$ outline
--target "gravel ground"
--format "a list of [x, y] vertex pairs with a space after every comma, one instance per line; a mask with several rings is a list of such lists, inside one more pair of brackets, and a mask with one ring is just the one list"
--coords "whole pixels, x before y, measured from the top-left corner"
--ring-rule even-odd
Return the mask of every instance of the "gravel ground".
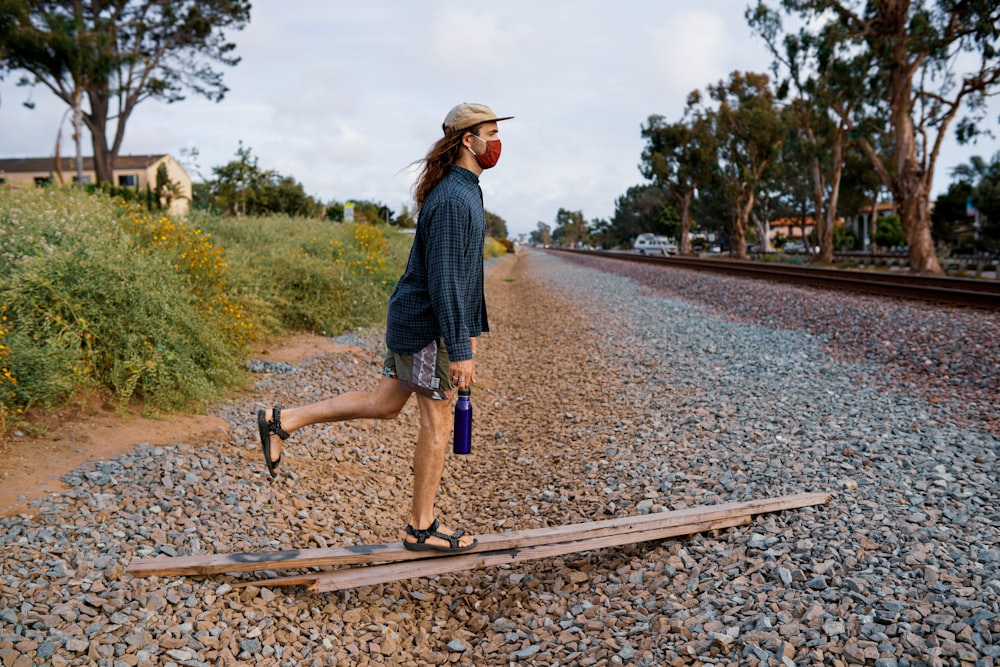
[[[261, 374], [259, 405], [221, 405], [215, 411], [231, 425], [231, 439], [200, 446], [149, 447], [69, 474], [70, 491], [40, 501], [37, 515], [0, 520], [0, 664], [9, 665], [509, 665], [954, 665], [984, 667], [1000, 664], [1000, 526], [996, 401], [999, 317], [994, 314], [874, 300], [678, 271], [668, 277], [628, 266], [629, 278], [558, 256], [526, 251], [491, 265], [487, 288], [493, 334], [480, 345], [473, 455], [449, 458], [438, 505], [446, 522], [478, 533], [537, 527], [811, 491], [835, 491], [830, 504], [762, 516], [744, 527], [690, 537], [330, 594], [309, 594], [302, 588], [231, 588], [254, 576], [134, 579], [122, 571], [132, 557], [369, 543], [399, 540], [408, 507], [411, 442], [417, 421], [414, 401], [396, 421], [322, 425], [297, 433], [285, 448], [284, 475], [272, 483], [261, 467], [251, 410], [262, 405], [302, 403], [345, 390], [373, 387], [378, 379], [380, 331], [353, 333], [354, 355], [332, 355]], [[935, 345], [902, 344], [910, 331]], [[949, 376], [922, 368], [921, 354]]]

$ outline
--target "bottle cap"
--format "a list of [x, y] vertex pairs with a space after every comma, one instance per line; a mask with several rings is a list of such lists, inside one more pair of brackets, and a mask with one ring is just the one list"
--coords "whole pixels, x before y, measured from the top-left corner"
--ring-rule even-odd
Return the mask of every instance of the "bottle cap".
[[457, 394], [461, 397], [467, 397], [471, 396], [471, 388], [468, 388], [464, 389], [459, 389]]

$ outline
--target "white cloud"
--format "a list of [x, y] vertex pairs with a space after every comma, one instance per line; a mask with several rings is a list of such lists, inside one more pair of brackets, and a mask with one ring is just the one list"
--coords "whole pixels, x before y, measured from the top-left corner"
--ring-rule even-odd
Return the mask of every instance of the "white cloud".
[[417, 42], [422, 48], [425, 63], [441, 76], [446, 76], [456, 85], [481, 85], [482, 81], [493, 81], [507, 72], [512, 61], [516, 62], [522, 50], [520, 43], [531, 34], [530, 28], [513, 22], [510, 17], [520, 16], [515, 12], [504, 12], [502, 16], [493, 11], [478, 11], [465, 3], [449, 2], [433, 12], [428, 37]]
[[706, 85], [717, 81], [721, 71], [743, 68], [733, 56], [733, 40], [727, 33], [727, 26], [722, 16], [706, 11], [681, 11], [665, 25], [653, 31], [653, 39], [650, 46], [651, 60], [655, 68], [651, 75], [675, 95], [686, 95], [692, 90], [703, 89]]

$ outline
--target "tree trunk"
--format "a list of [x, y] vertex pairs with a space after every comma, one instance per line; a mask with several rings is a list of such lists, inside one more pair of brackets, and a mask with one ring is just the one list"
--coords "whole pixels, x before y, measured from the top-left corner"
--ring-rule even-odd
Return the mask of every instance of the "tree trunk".
[[688, 190], [681, 199], [681, 212], [682, 216], [681, 225], [681, 242], [679, 251], [682, 256], [687, 256], [692, 255], [692, 246], [690, 238], [690, 208], [693, 197], [693, 190]]
[[[937, 258], [931, 233], [931, 222], [928, 183], [930, 174], [924, 173], [917, 159], [917, 154], [912, 127], [912, 121], [907, 110], [903, 109], [898, 122], [896, 137], [896, 148], [898, 152], [898, 175], [893, 183], [893, 192], [907, 240], [911, 270], [918, 273], [937, 274], [943, 273]], [[898, 115], [894, 107], [894, 116]]]
[[889, 76], [890, 116], [895, 143], [896, 173], [892, 189], [907, 239], [911, 270], [918, 273], [943, 274], [935, 253], [931, 232], [929, 197], [932, 174], [925, 172], [918, 155], [912, 111], [913, 78], [918, 65], [910, 62], [907, 50], [909, 0], [886, 0], [881, 11], [889, 33], [899, 36], [893, 45], [892, 61], [894, 66]]
[[926, 196], [915, 196], [911, 195], [896, 199], [907, 240], [911, 271], [918, 273], [939, 275], [944, 273], [937, 258], [931, 233], [929, 204]]
[[744, 201], [737, 201], [736, 213], [734, 217], [731, 254], [734, 258], [743, 260], [748, 259], [746, 244], [746, 233], [750, 212], [752, 211], [754, 203], [754, 196], [752, 191], [746, 195]]
[[83, 164], [81, 135], [82, 129], [82, 92], [78, 88], [74, 93], [73, 116], [73, 137], [75, 149], [75, 159], [77, 179], [77, 188], [83, 188]]
[[87, 91], [90, 103], [90, 113], [85, 116], [85, 121], [91, 133], [95, 174], [97, 183], [107, 182], [113, 184], [113, 178], [114, 156], [108, 147], [106, 129], [108, 114], [108, 98], [96, 91]]
[[[813, 180], [814, 190], [813, 194], [814, 202], [814, 228], [817, 238], [820, 242], [820, 261], [830, 261], [828, 260], [822, 260], [822, 240], [825, 236], [826, 217], [824, 209], [824, 185], [819, 159], [817, 156], [813, 161]], [[811, 257], [813, 254], [813, 244], [806, 239], [806, 248], [807, 252]], [[803, 228], [803, 236], [805, 237], [805, 228]]]
[[830, 179], [830, 194], [825, 213], [826, 219], [820, 238], [820, 252], [819, 261], [826, 263], [832, 263], [834, 250], [833, 244], [835, 227], [837, 219], [837, 212], [839, 201], [839, 192], [843, 169], [843, 131], [838, 129], [834, 142], [833, 151], [833, 172]]

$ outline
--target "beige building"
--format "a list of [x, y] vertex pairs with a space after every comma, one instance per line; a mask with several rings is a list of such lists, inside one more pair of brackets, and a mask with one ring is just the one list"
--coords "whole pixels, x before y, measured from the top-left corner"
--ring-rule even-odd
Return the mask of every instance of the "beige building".
[[[165, 164], [169, 180], [177, 185], [177, 193], [169, 198], [169, 214], [182, 215], [187, 212], [192, 197], [192, 185], [190, 177], [179, 163], [168, 154], [156, 155], [126, 155], [117, 157], [113, 173], [114, 185], [144, 190], [148, 187], [155, 188], [157, 170], [161, 164]], [[14, 187], [25, 186], [42, 186], [55, 183], [69, 183], [78, 180], [74, 158], [62, 158], [57, 166], [55, 158], [11, 158], [0, 160], [0, 183], [7, 183]], [[95, 172], [92, 158], [84, 158], [82, 168], [83, 180], [86, 184], [95, 181]]]

